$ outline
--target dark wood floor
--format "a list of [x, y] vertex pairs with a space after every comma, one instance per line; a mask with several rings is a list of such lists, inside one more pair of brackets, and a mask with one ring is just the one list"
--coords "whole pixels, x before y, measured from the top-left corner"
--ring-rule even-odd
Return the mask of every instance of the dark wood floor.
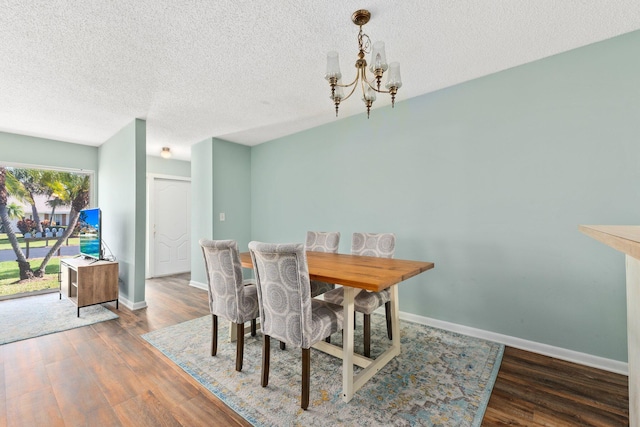
[[[243, 426], [249, 425], [190, 377], [139, 337], [143, 333], [208, 314], [206, 292], [187, 286], [188, 276], [183, 276], [148, 281], [146, 293], [148, 308], [132, 312], [121, 306], [118, 319], [68, 331], [0, 346], [0, 427], [9, 426]], [[570, 426], [628, 426], [628, 398], [626, 377], [597, 370], [507, 347], [483, 425]]]

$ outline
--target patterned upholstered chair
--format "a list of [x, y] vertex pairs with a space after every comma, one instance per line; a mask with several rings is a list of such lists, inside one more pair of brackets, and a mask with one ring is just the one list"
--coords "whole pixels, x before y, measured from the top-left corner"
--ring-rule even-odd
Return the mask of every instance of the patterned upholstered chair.
[[302, 348], [302, 382], [301, 405], [302, 409], [307, 409], [309, 402], [310, 368], [310, 347], [331, 334], [342, 329], [343, 307], [311, 298], [308, 269], [306, 255], [302, 244], [267, 244], [253, 241], [249, 244], [256, 280], [260, 310], [261, 324], [264, 338], [263, 347], [261, 384], [263, 388], [268, 385], [270, 354], [270, 336], [275, 338], [292, 346]]
[[242, 371], [244, 343], [244, 326], [245, 322], [251, 321], [251, 335], [256, 336], [256, 319], [259, 314], [259, 309], [256, 284], [243, 284], [242, 270], [236, 241], [230, 240], [216, 240], [200, 239], [199, 243], [202, 249], [207, 272], [209, 303], [213, 323], [211, 355], [215, 356], [217, 352], [217, 345], [218, 317], [221, 317], [235, 324], [237, 332], [236, 353], [236, 371]]
[[[339, 248], [340, 232], [320, 232], [308, 231], [307, 233], [305, 245], [305, 251], [310, 251], [330, 253], [337, 253]], [[335, 284], [320, 281], [310, 280], [311, 292], [311, 298], [315, 297], [335, 288]]]
[[[370, 358], [370, 316], [372, 312], [385, 304], [387, 331], [388, 338], [392, 340], [391, 321], [390, 289], [386, 289], [380, 292], [372, 292], [363, 290], [357, 294], [354, 300], [354, 310], [364, 314], [364, 355]], [[395, 249], [395, 235], [391, 233], [382, 233], [378, 234], [368, 233], [353, 233], [351, 253], [355, 255], [369, 256], [385, 258], [393, 258]], [[337, 304], [342, 304], [344, 296], [342, 288], [337, 288], [324, 293], [324, 300], [330, 302]]]

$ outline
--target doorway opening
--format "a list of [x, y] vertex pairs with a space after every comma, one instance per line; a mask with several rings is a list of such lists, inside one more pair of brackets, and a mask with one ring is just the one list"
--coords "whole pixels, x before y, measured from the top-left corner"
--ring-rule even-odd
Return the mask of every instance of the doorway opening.
[[159, 277], [189, 272], [191, 268], [191, 182], [189, 178], [149, 174], [147, 181], [148, 186], [147, 191], [148, 198], [147, 209], [148, 224], [147, 235], [147, 277]]

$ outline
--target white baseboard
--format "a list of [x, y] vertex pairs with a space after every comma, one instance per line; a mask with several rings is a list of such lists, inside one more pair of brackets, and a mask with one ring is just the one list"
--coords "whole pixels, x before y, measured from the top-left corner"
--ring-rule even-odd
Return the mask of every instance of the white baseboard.
[[[401, 319], [478, 338], [496, 342], [516, 348], [551, 357], [623, 375], [628, 375], [628, 363], [575, 351], [497, 333], [426, 317], [404, 312], [400, 312]], [[207, 284], [194, 281], [190, 281], [189, 285], [202, 290], [207, 290]], [[375, 311], [384, 315], [384, 306]]]
[[12, 299], [19, 298], [27, 296], [32, 296], [53, 293], [58, 293], [61, 291], [57, 288], [53, 288], [55, 289], [47, 289], [36, 291], [12, 294], [8, 295], [0, 296], [0, 301]]
[[119, 297], [119, 304], [121, 304], [133, 311], [145, 308], [147, 307], [147, 305], [146, 301], [143, 301], [135, 303], [123, 297]]
[[189, 287], [190, 286], [207, 291], [208, 291], [208, 287], [206, 283], [203, 283], [191, 280], [189, 283]]
[[[189, 282], [189, 286], [197, 288], [203, 290], [208, 291], [208, 285], [205, 283], [195, 281], [192, 280]], [[243, 279], [243, 284], [247, 285], [250, 284], [255, 284], [255, 280], [253, 279], [245, 279], [244, 281]]]
[[470, 336], [500, 343], [516, 348], [551, 357], [611, 372], [628, 376], [628, 363], [596, 356], [567, 349], [536, 342], [461, 325], [404, 312], [400, 312], [401, 319]]

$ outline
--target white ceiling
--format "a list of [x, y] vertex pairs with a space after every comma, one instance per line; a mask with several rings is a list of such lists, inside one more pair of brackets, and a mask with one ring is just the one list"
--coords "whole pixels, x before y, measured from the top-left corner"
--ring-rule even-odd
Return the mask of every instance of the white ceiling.
[[[356, 9], [369, 8], [373, 16], [364, 29], [372, 41], [385, 40], [388, 61], [400, 61], [404, 85], [397, 94], [400, 101], [595, 42], [640, 29], [640, 2], [636, 0], [415, 0], [321, 1], [299, 0], [260, 1], [250, 0], [110, 0], [0, 0], [0, 131], [28, 135], [98, 146], [135, 118], [147, 120], [147, 153], [158, 156], [162, 146], [170, 146], [175, 158], [189, 160], [191, 145], [212, 136], [250, 146], [336, 120], [325, 77], [326, 51], [338, 50], [344, 81], [354, 77], [358, 29], [349, 18]], [[365, 105], [355, 96], [341, 106], [340, 117], [362, 113]], [[389, 104], [387, 96], [378, 96], [377, 106]]]

